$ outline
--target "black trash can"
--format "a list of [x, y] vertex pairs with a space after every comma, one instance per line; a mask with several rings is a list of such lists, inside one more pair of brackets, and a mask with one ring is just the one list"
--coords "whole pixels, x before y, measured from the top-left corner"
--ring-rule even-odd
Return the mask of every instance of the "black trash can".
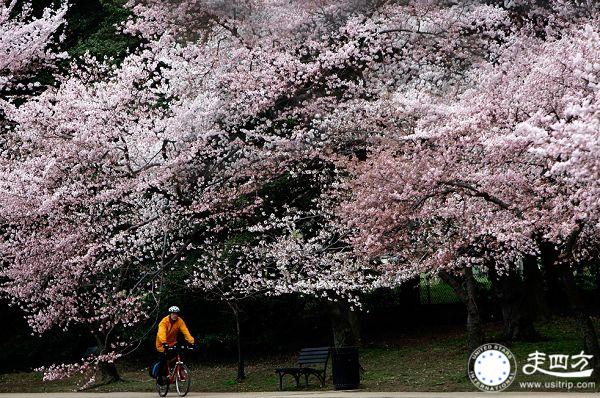
[[332, 369], [333, 383], [336, 390], [346, 390], [359, 388], [360, 382], [360, 370], [358, 348], [356, 347], [340, 347], [332, 349]]

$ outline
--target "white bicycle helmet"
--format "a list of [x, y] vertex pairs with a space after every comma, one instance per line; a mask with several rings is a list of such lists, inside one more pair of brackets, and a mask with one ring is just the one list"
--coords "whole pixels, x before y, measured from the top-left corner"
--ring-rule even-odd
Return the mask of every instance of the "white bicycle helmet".
[[169, 312], [170, 313], [179, 313], [180, 311], [179, 307], [177, 306], [171, 306], [171, 308], [170, 306], [168, 310]]

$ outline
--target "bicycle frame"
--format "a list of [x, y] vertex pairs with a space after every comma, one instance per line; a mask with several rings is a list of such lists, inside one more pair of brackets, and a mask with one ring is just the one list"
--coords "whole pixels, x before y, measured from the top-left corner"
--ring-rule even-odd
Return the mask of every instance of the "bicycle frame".
[[[167, 372], [166, 372], [168, 379], [169, 384], [173, 384], [175, 380], [175, 377], [178, 372], [180, 372], [181, 367], [184, 363], [182, 360], [180, 351], [178, 349], [176, 357], [169, 360], [165, 361], [165, 365], [167, 368]], [[176, 366], [172, 367], [172, 371], [170, 370], [172, 365], [175, 360], [175, 365]]]

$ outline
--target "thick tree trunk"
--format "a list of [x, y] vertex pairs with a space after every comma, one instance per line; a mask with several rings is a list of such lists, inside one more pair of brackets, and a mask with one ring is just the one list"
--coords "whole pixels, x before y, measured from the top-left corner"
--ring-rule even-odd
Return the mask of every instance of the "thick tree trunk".
[[[562, 278], [559, 272], [559, 266], [555, 265], [555, 259], [546, 258], [543, 262], [545, 282], [547, 291], [545, 301], [548, 307], [552, 312], [553, 314], [566, 315], [572, 311], [563, 285]], [[544, 264], [550, 264], [549, 267]]]
[[467, 298], [467, 322], [468, 344], [470, 351], [472, 351], [481, 345], [484, 340], [484, 335], [481, 323], [479, 309], [477, 303], [477, 298], [478, 294], [477, 283], [473, 275], [472, 268], [468, 267], [465, 270], [465, 282]]
[[528, 256], [523, 259], [523, 274], [521, 278], [516, 269], [511, 269], [507, 274], [501, 275], [497, 275], [493, 266], [490, 266], [490, 278], [495, 292], [501, 306], [503, 322], [503, 332], [502, 339], [506, 341], [534, 341], [539, 339], [539, 335], [534, 327], [535, 316], [538, 306], [539, 281], [540, 277], [539, 269], [537, 265], [537, 258], [533, 256]]
[[531, 295], [528, 301], [535, 308], [542, 306], [541, 299], [541, 295], [543, 287], [543, 276], [540, 267], [539, 257], [528, 255], [523, 260], [523, 277], [526, 293]]
[[102, 383], [110, 383], [119, 381], [123, 381], [119, 374], [115, 364], [103, 362], [99, 364], [99, 371], [101, 378]]
[[600, 346], [597, 333], [594, 325], [588, 313], [575, 280], [572, 269], [567, 265], [558, 263], [559, 258], [558, 254], [551, 245], [542, 245], [542, 258], [544, 269], [551, 269], [560, 277], [564, 290], [566, 296], [576, 319], [577, 326], [582, 335], [584, 353], [588, 355], [593, 355], [591, 365], [594, 370], [592, 378], [600, 379]]
[[596, 379], [600, 379], [600, 345], [595, 327], [588, 313], [571, 269], [567, 265], [562, 265], [563, 270], [562, 275], [564, 286], [575, 316], [578, 329], [582, 332], [583, 344], [585, 354], [593, 355], [592, 362], [593, 374]]
[[[115, 363], [100, 362], [98, 366], [96, 380], [99, 380], [99, 384], [106, 384], [119, 381], [123, 381], [117, 369]], [[94, 336], [98, 345], [98, 354], [101, 355], [106, 353], [106, 347], [104, 338], [95, 333]]]
[[534, 326], [537, 316], [542, 310], [543, 306], [541, 298], [543, 291], [543, 286], [542, 275], [538, 263], [538, 257], [529, 255], [523, 259], [523, 281], [522, 298], [521, 303], [522, 307], [521, 316], [519, 320], [519, 330], [514, 334], [513, 338], [518, 340], [527, 341], [534, 341], [539, 340], [541, 336], [537, 331]]
[[499, 302], [502, 314], [503, 326], [502, 339], [509, 341], [513, 339], [514, 334], [520, 315], [520, 310], [519, 301], [517, 297], [517, 293], [522, 287], [518, 276], [515, 270], [511, 270], [507, 274], [499, 275], [495, 272], [493, 265], [490, 269], [490, 278], [495, 295]]
[[335, 347], [348, 346], [355, 346], [360, 345], [360, 324], [359, 315], [357, 310], [352, 310], [348, 303], [337, 301], [339, 302], [328, 302], [331, 317], [333, 337]]
[[241, 327], [240, 314], [240, 310], [239, 306], [237, 302], [227, 302], [234, 316], [236, 324], [237, 344], [238, 358], [237, 375], [236, 380], [239, 382], [243, 381], [246, 377], [245, 373], [244, 354], [243, 356], [242, 339]]
[[468, 266], [464, 272], [464, 276], [460, 278], [453, 274], [446, 272], [440, 272], [439, 275], [441, 279], [452, 287], [455, 292], [461, 299], [465, 303], [467, 311], [467, 342], [470, 352], [484, 343], [484, 336], [477, 300], [478, 295], [477, 282], [474, 277], [472, 269]]

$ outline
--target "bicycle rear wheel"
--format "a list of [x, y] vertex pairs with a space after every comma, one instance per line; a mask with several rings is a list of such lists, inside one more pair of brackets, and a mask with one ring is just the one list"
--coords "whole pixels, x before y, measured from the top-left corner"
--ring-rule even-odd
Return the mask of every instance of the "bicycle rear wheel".
[[186, 396], [189, 391], [191, 384], [191, 378], [189, 374], [187, 366], [185, 364], [181, 364], [175, 375], [175, 383], [178, 395], [182, 397]]
[[164, 397], [168, 394], [169, 390], [169, 381], [167, 376], [160, 376], [158, 377], [163, 377], [164, 383], [162, 384], [159, 383], [159, 379], [157, 377], [156, 382], [156, 388], [158, 393], [160, 397]]

